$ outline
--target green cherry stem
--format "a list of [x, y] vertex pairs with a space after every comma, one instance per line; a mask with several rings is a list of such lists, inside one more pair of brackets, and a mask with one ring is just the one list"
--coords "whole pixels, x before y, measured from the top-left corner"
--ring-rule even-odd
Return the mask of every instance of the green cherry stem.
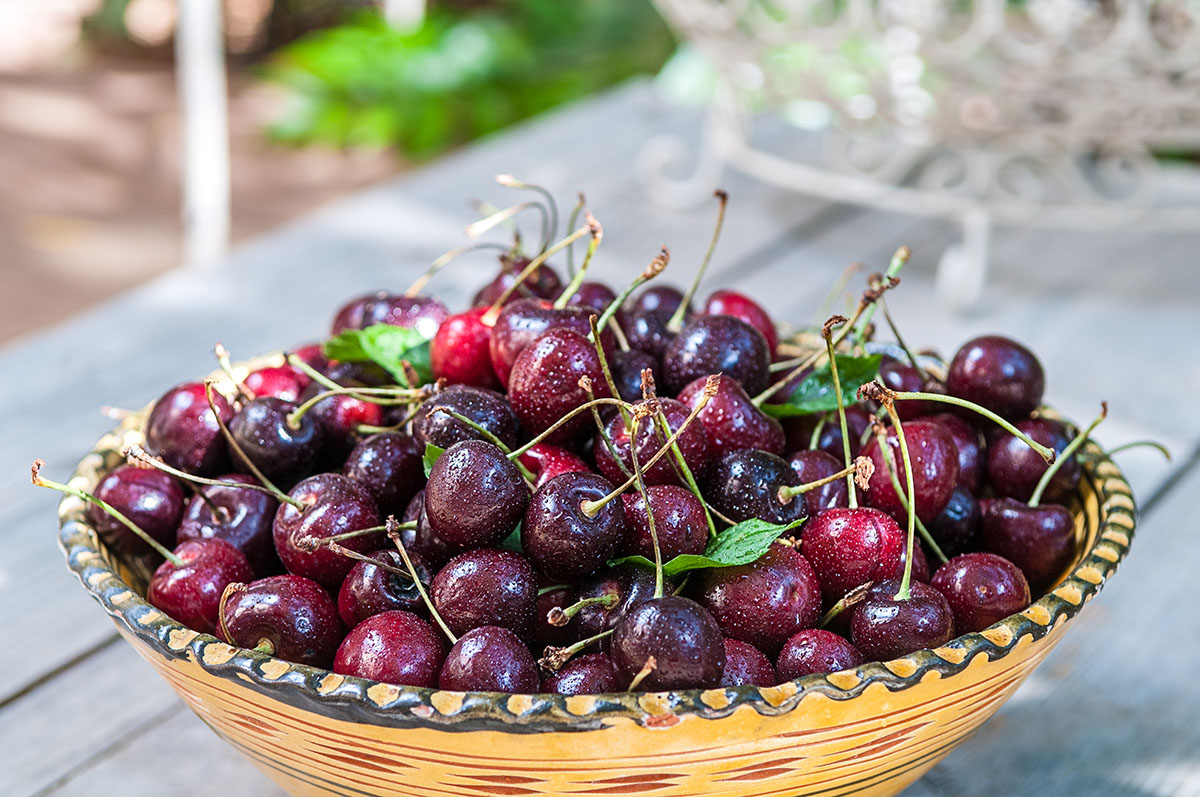
[[552, 235], [549, 225], [549, 212], [544, 204], [534, 201], [525, 201], [499, 210], [473, 223], [467, 227], [465, 233], [468, 237], [473, 239], [477, 238], [494, 228], [506, 222], [525, 210], [537, 208], [541, 216], [543, 227], [542, 232], [543, 248]]
[[516, 290], [552, 256], [558, 252], [591, 233], [590, 227], [585, 225], [543, 251], [529, 262], [526, 266], [517, 276], [514, 281], [492, 304], [481, 318], [482, 323], [488, 326], [493, 326], [502, 308]]
[[1163, 444], [1159, 442], [1151, 440], [1140, 440], [1126, 443], [1117, 446], [1110, 449], [1106, 452], [1110, 457], [1115, 454], [1131, 449], [1141, 447], [1147, 447], [1155, 449], [1160, 452], [1169, 463], [1173, 460], [1170, 450]]
[[[659, 539], [657, 534], [655, 517], [642, 473], [641, 460], [635, 443], [630, 450], [637, 490], [643, 500], [646, 510], [647, 522], [653, 548], [655, 568], [655, 590], [653, 595], [655, 599], [663, 597], [665, 589], [662, 556]], [[633, 422], [632, 439], [636, 442], [639, 425], [644, 418], [652, 418], [654, 415], [646, 414], [639, 406], [639, 411], [634, 414]], [[657, 408], [653, 412], [658, 413]]]
[[426, 270], [412, 282], [402, 295], [411, 298], [419, 296], [421, 292], [432, 278], [442, 269], [461, 256], [469, 252], [486, 249], [505, 251], [510, 250], [507, 245], [491, 242], [475, 242], [454, 248], [437, 257]]
[[[717, 533], [712, 511], [703, 496], [697, 482], [676, 441], [671, 441], [671, 447], [672, 455], [676, 466], [693, 495], [699, 500], [704, 510], [705, 516], [709, 531], [709, 539], [715, 538]], [[671, 434], [669, 423], [664, 412], [660, 411], [656, 417], [656, 421], [662, 434], [669, 439]]]
[[[822, 327], [822, 335], [825, 341], [836, 400], [838, 417], [841, 433], [844, 458], [844, 464], [849, 471], [852, 465], [850, 444], [843, 396], [832, 337], [833, 328], [847, 323], [847, 319], [839, 315], [834, 315], [829, 318]], [[848, 496], [848, 506], [852, 509], [858, 508], [857, 494], [854, 481], [853, 470], [846, 474]]]
[[[909, 503], [899, 480], [893, 457], [886, 441], [886, 434], [881, 431], [876, 435], [883, 457], [886, 469], [894, 491], [906, 512], [909, 508]], [[949, 560], [920, 518], [916, 516], [915, 520], [917, 532], [928, 546], [936, 558], [943, 564]]]
[[911, 460], [901, 420], [895, 411], [893, 402], [888, 398], [883, 403], [896, 430], [905, 472], [905, 481], [907, 504], [907, 547], [905, 567], [900, 586], [895, 598], [899, 600], [906, 600], [910, 597], [911, 577], [915, 543], [915, 489]]
[[[305, 552], [313, 552], [321, 548], [337, 544], [352, 539], [384, 531], [388, 531], [390, 527], [386, 525], [379, 525], [349, 531], [321, 538], [310, 536], [303, 537], [297, 541], [296, 547]], [[414, 521], [397, 524], [396, 529], [415, 529], [418, 521]]]
[[[462, 423], [483, 436], [486, 441], [496, 446], [507, 456], [512, 454], [512, 449], [492, 432], [477, 422], [461, 414], [446, 406], [433, 406], [429, 414], [437, 413], [446, 415]], [[518, 460], [514, 460], [514, 464], [520, 469], [528, 481], [535, 481], [534, 476]]]
[[1035, 441], [1006, 420], [992, 411], [973, 402], [953, 396], [926, 392], [891, 392], [891, 396], [896, 400], [924, 400], [949, 404], [971, 410], [993, 421], [1036, 451], [1048, 463], [1053, 463], [1056, 457], [1055, 449], [1043, 445]]
[[234, 489], [249, 489], [267, 494], [282, 503], [286, 503], [303, 512], [307, 507], [304, 503], [285, 494], [273, 485], [246, 483], [221, 480], [197, 476], [175, 468], [151, 456], [139, 445], [134, 444], [123, 449], [121, 453], [130, 463], [151, 467], [191, 483], [223, 487]]
[[[901, 246], [895, 252], [883, 277], [881, 287], [893, 284], [898, 278], [898, 274], [911, 257], [911, 249], [906, 246]], [[854, 332], [856, 344], [862, 346], [865, 332], [870, 325], [875, 311], [875, 302], [872, 302], [869, 307], [865, 309], [854, 328]]]
[[[570, 215], [567, 222], [567, 230], [574, 229], [579, 216], [586, 206], [586, 198], [583, 192], [579, 192], [577, 202]], [[575, 271], [573, 247], [568, 247], [566, 251], [567, 267], [567, 272], [570, 278], [574, 278]]]
[[206, 398], [214, 418], [228, 446], [256, 479], [264, 486], [274, 493], [282, 496], [283, 492], [274, 484], [249, 457], [233, 435], [220, 415], [215, 403], [213, 383], [206, 380], [205, 385]]
[[226, 376], [234, 386], [241, 398], [246, 401], [253, 400], [255, 396], [234, 373], [231, 356], [228, 350], [219, 340], [214, 346], [214, 354], [217, 360], [219, 368]]
[[537, 661], [540, 667], [550, 672], [556, 672], [576, 654], [590, 646], [612, 635], [614, 629], [609, 629], [593, 636], [579, 641], [567, 647], [557, 647], [549, 646], [544, 649], [543, 657]]
[[717, 219], [713, 234], [703, 260], [693, 280], [679, 306], [667, 323], [667, 330], [673, 333], [679, 333], [683, 326], [686, 313], [698, 289], [713, 255], [723, 227], [728, 201], [728, 193], [721, 189], [717, 189], [714, 194], [719, 203]]
[[290, 353], [285, 353], [285, 359], [286, 363], [299, 370], [307, 376], [313, 381], [328, 389], [341, 389], [343, 386], [335, 382], [303, 360], [294, 354]]
[[[670, 261], [670, 253], [668, 247], [662, 246], [659, 254], [655, 256], [640, 275], [627, 285], [605, 309], [596, 325], [600, 328], [610, 325], [616, 329], [615, 316], [628, 298], [638, 287], [661, 274]], [[624, 350], [628, 350], [627, 340]], [[623, 330], [620, 335], [624, 337]]]
[[890, 329], [898, 344], [905, 354], [908, 359], [911, 366], [916, 370], [918, 374], [923, 380], [928, 378], [928, 374], [920, 364], [915, 354], [909, 347], [899, 331], [898, 326], [893, 319], [885, 298], [881, 297], [880, 303], [884, 317]]
[[602, 595], [581, 599], [575, 603], [565, 608], [554, 607], [547, 613], [547, 621], [549, 625], [557, 627], [565, 626], [580, 611], [589, 606], [597, 605], [607, 608], [612, 608], [619, 602], [620, 598], [616, 593], [606, 593]]
[[332, 542], [323, 547], [328, 547], [330, 551], [339, 555], [375, 566], [389, 573], [411, 581], [413, 576], [405, 569], [398, 568], [392, 565], [348, 548], [338, 543]]
[[874, 582], [866, 582], [850, 591], [824, 614], [818, 625], [819, 628], [827, 628], [836, 617], [865, 599]]
[[848, 467], [822, 478], [796, 486], [781, 486], [777, 492], [777, 498], [780, 504], [787, 505], [797, 496], [803, 495], [819, 487], [844, 478], [848, 479], [850, 488], [853, 492], [857, 475], [859, 481], [865, 481], [873, 471], [873, 466], [867, 457], [857, 457]]
[[1107, 401], [1102, 401], [1100, 413], [1087, 428], [1077, 434], [1057, 457], [1055, 462], [1048, 467], [1037, 484], [1035, 489], [1028, 503], [1029, 507], [1038, 507], [1044, 492], [1055, 474], [1061, 467], [1083, 444], [1098, 425], [1106, 419], [1108, 411]]
[[[620, 394], [607, 359], [599, 332], [597, 319], [596, 315], [589, 315], [589, 322], [590, 329], [589, 338], [593, 346], [607, 387], [611, 397], [619, 398]], [[617, 408], [624, 424], [628, 428], [630, 420], [629, 411], [622, 407]]]
[[576, 293], [583, 282], [595, 253], [603, 239], [603, 227], [588, 210], [585, 214], [585, 221], [591, 236], [584, 258], [578, 271], [556, 299], [553, 305], [554, 309], [560, 310], [567, 306], [569, 299]]
[[595, 404], [595, 396], [591, 379], [586, 375], [582, 375], [579, 380], [579, 385], [585, 392], [591, 405], [593, 419], [598, 431], [599, 436], [606, 449], [623, 474], [628, 477], [632, 475], [630, 471], [617, 451], [614, 443], [610, 436]]
[[549, 212], [548, 233], [545, 237], [543, 243], [543, 250], [552, 235], [558, 234], [559, 214], [557, 203], [552, 194], [545, 187], [517, 179], [513, 174], [497, 174], [494, 179], [500, 185], [507, 188], [533, 191], [541, 196]]
[[535, 445], [542, 442], [556, 431], [563, 425], [582, 412], [589, 412], [593, 406], [610, 405], [629, 408], [629, 403], [617, 398], [598, 398], [592, 401], [587, 402], [573, 409], [564, 415], [552, 425], [519, 448], [506, 455], [510, 459], [514, 459], [524, 454]]
[[401, 532], [401, 525], [396, 521], [394, 516], [388, 516], [386, 524], [387, 535], [393, 542], [400, 554], [410, 575], [413, 583], [429, 611], [431, 616], [453, 644], [458, 642], [458, 638], [450, 629], [438, 612], [421, 581], [403, 542]]

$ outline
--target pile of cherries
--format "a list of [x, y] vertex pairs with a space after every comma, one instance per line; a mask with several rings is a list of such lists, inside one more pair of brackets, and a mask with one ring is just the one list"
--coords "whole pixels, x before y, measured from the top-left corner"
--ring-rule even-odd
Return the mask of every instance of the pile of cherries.
[[[186, 626], [284, 659], [395, 684], [456, 690], [574, 694], [772, 684], [935, 647], [1020, 611], [1060, 578], [1076, 554], [1074, 515], [1062, 504], [1081, 478], [1074, 452], [1085, 435], [1039, 413], [1044, 385], [1043, 366], [1027, 348], [1003, 336], [979, 337], [964, 344], [948, 363], [873, 340], [871, 319], [904, 259], [870, 281], [854, 315], [785, 340], [761, 305], [739, 291], [721, 290], [693, 305], [703, 266], [687, 294], [669, 286], [637, 289], [667, 266], [665, 249], [623, 292], [584, 277], [602, 232], [589, 214], [587, 223], [531, 260], [515, 247], [501, 255], [499, 272], [459, 314], [416, 289], [358, 297], [336, 313], [331, 333], [344, 338], [384, 325], [417, 331], [422, 343], [397, 357], [331, 361], [320, 344], [294, 350], [278, 365], [240, 374], [218, 352], [229, 379], [175, 386], [157, 401], [144, 424], [145, 441], [90, 494], [34, 476], [34, 482], [82, 496], [101, 539], [124, 556], [160, 559], [146, 594], [151, 603]], [[782, 413], [805, 382], [833, 387], [837, 410]], [[879, 353], [877, 379], [844, 390], [828, 355], [838, 366]], [[713, 551], [764, 532], [768, 539], [748, 562], [730, 564]], [[576, 241], [587, 241], [589, 253], [566, 285], [547, 259], [569, 257]]]

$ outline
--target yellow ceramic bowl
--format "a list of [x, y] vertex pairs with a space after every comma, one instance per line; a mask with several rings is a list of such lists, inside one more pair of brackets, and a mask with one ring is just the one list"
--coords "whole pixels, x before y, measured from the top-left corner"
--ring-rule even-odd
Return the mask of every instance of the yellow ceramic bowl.
[[[1058, 587], [1025, 610], [980, 633], [965, 634], [940, 648], [825, 676], [810, 676], [774, 687], [576, 697], [451, 692], [396, 686], [332, 673], [230, 646], [176, 623], [143, 600], [146, 568], [117, 560], [98, 540], [77, 498], [62, 501], [60, 542], [70, 567], [114, 621], [121, 633], [211, 728], [293, 794], [376, 795], [703, 795], [894, 794], [917, 779], [997, 710], [1062, 637], [1071, 620], [1099, 590], [1126, 553], [1134, 531], [1135, 509], [1129, 487], [1118, 468], [1091, 442], [1080, 453], [1084, 473], [1074, 504], [1079, 557]], [[142, 440], [135, 415], [103, 439], [79, 467], [72, 484], [90, 490], [119, 460], [123, 446]]]

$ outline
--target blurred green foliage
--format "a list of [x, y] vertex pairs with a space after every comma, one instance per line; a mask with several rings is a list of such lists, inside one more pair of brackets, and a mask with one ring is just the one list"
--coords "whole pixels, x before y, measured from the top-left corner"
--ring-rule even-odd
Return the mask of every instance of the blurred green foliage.
[[288, 94], [282, 114], [268, 130], [275, 140], [299, 145], [321, 143], [341, 147], [396, 147], [411, 159], [425, 158], [570, 100], [582, 97], [635, 75], [656, 72], [675, 48], [673, 37], [647, 0], [511, 0], [458, 9], [433, 4], [421, 28], [407, 32], [392, 28], [375, 12], [359, 13], [342, 25], [311, 33], [282, 49], [264, 66], [263, 78]]

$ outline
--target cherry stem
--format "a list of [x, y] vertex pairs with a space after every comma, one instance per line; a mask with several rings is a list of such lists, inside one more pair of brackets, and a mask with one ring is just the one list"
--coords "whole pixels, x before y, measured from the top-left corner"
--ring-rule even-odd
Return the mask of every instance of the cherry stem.
[[[597, 325], [602, 328], [610, 324], [616, 329], [620, 329], [613, 319], [628, 298], [638, 287], [661, 274], [670, 262], [670, 251], [665, 245], [660, 248], [660, 253], [654, 257], [641, 274], [628, 284], [605, 309], [601, 315]], [[626, 340], [623, 350], [628, 350], [628, 344]], [[620, 335], [624, 337], [623, 330]]]
[[971, 410], [993, 421], [1036, 451], [1048, 463], [1053, 463], [1057, 455], [1054, 449], [1043, 445], [1035, 441], [1002, 417], [984, 407], [964, 399], [948, 395], [925, 392], [891, 392], [891, 397], [896, 400], [921, 400], [945, 403]]
[[813, 451], [817, 449], [821, 434], [828, 420], [828, 413], [823, 413], [818, 419], [810, 436], [808, 449]]
[[[330, 551], [339, 555], [375, 566], [392, 574], [412, 581], [412, 576], [408, 571], [353, 550], [334, 542], [323, 542], [324, 547], [328, 547]], [[330, 541], [333, 538], [325, 538]]]
[[[656, 418], [660, 431], [670, 442], [671, 452], [678, 470], [692, 493], [700, 502], [704, 510], [706, 521], [708, 526], [710, 539], [715, 538], [717, 532], [713, 518], [713, 513], [701, 492], [697, 482], [677, 442], [670, 437], [671, 433], [669, 423], [664, 412], [660, 411]], [[726, 520], [722, 515], [722, 520]]]
[[1083, 444], [1098, 425], [1106, 419], [1108, 411], [1107, 402], [1102, 400], [1100, 413], [1087, 428], [1077, 434], [1057, 457], [1055, 462], [1050, 465], [1042, 475], [1028, 503], [1028, 507], [1037, 507], [1045, 491], [1056, 472], [1062, 467], [1063, 463], [1070, 459]]
[[328, 389], [341, 389], [343, 386], [335, 382], [324, 374], [296, 355], [291, 353], [285, 353], [285, 359], [286, 363], [299, 370], [307, 376], [313, 381]]
[[536, 192], [545, 200], [545, 204], [549, 211], [549, 221], [548, 225], [550, 232], [545, 238], [543, 244], [543, 249], [551, 236], [557, 233], [559, 218], [558, 206], [552, 194], [542, 186], [520, 180], [511, 174], [497, 174], [494, 179], [500, 185], [507, 188], [530, 190]]
[[[511, 448], [488, 429], [475, 421], [445, 406], [437, 406], [431, 409], [430, 414], [437, 413], [445, 414], [466, 425], [482, 435], [489, 442], [496, 446], [508, 457], [512, 452]], [[536, 478], [533, 473], [521, 463], [518, 459], [509, 457], [521, 473], [524, 479], [530, 484], [536, 483]]]
[[229, 351], [225, 348], [221, 342], [214, 343], [214, 353], [220, 369], [235, 387], [239, 395], [245, 400], [253, 400], [256, 396], [235, 375]]
[[[647, 521], [654, 553], [655, 571], [655, 587], [654, 598], [661, 598], [664, 594], [664, 579], [661, 549], [657, 532], [654, 514], [646, 486], [644, 482], [640, 460], [636, 444], [638, 428], [643, 418], [643, 413], [639, 411], [634, 414], [632, 436], [633, 443], [630, 450], [637, 490], [641, 496], [646, 508]], [[663, 451], [668, 450], [669, 445], [664, 447]]]
[[268, 638], [262, 638], [255, 647], [251, 648], [252, 651], [266, 655], [273, 656], [275, 652], [275, 646]]
[[550, 672], [556, 672], [577, 653], [613, 634], [613, 629], [609, 629], [593, 636], [579, 641], [567, 647], [557, 647], [549, 646], [544, 649], [543, 656], [538, 662], [539, 666]]
[[[577, 203], [574, 207], [568, 219], [567, 226], [567, 230], [574, 229], [580, 214], [586, 206], [586, 196], [579, 191]], [[575, 272], [573, 247], [568, 247], [566, 251], [567, 265], [567, 272], [570, 278], [574, 278]]]
[[[305, 552], [312, 552], [322, 548], [348, 540], [388, 530], [388, 526], [379, 525], [349, 531], [326, 537], [307, 536], [297, 540], [296, 547]], [[411, 529], [416, 527], [416, 521], [410, 521], [402, 524], [398, 524], [398, 528], [406, 528]]]
[[224, 524], [230, 522], [231, 516], [227, 508], [219, 505], [201, 489], [198, 488], [195, 484], [187, 483], [193, 494], [197, 498], [206, 506], [210, 513], [217, 522]]
[[617, 593], [608, 592], [603, 595], [581, 599], [570, 606], [564, 608], [554, 607], [547, 613], [547, 622], [551, 625], [557, 627], [565, 626], [580, 611], [588, 606], [599, 605], [605, 608], [612, 608], [620, 602], [620, 597]]
[[824, 614], [818, 625], [819, 628], [826, 628], [838, 616], [846, 610], [851, 608], [864, 600], [874, 582], [867, 582], [850, 590], [850, 591]]
[[[899, 273], [911, 256], [911, 249], [906, 246], [900, 246], [893, 255], [881, 282], [882, 287], [893, 283]], [[871, 323], [875, 310], [875, 302], [871, 302], [859, 319], [854, 331], [857, 345], [862, 345], [864, 333]]]
[[221, 594], [218, 603], [218, 624], [224, 640], [230, 644], [235, 644], [227, 623], [225, 617], [225, 608], [233, 592], [246, 587], [245, 582], [231, 582], [226, 585]]
[[898, 344], [905, 354], [911, 365], [923, 380], [928, 378], [928, 374], [920, 364], [916, 356], [907, 344], [899, 331], [898, 326], [893, 319], [885, 299], [881, 297], [880, 302], [884, 317], [890, 329]]
[[585, 212], [585, 220], [591, 236], [583, 261], [578, 271], [556, 299], [553, 308], [560, 310], [567, 306], [570, 298], [578, 291], [586, 276], [588, 269], [596, 251], [603, 238], [603, 228], [590, 212]]
[[402, 295], [409, 298], [417, 297], [432, 278], [447, 265], [468, 252], [485, 249], [494, 249], [508, 252], [509, 246], [492, 242], [476, 242], [451, 249], [436, 258], [424, 273], [417, 277], [404, 292]]
[[678, 334], [683, 326], [687, 310], [698, 289], [713, 255], [722, 230], [728, 201], [728, 195], [724, 190], [718, 189], [713, 193], [719, 203], [717, 219], [710, 243], [700, 267], [679, 306], [667, 323], [667, 330], [672, 333]]
[[591, 234], [590, 226], [584, 225], [531, 260], [515, 279], [514, 283], [505, 290], [492, 304], [488, 310], [481, 318], [481, 322], [488, 326], [494, 325], [496, 318], [499, 314], [500, 310], [516, 290], [552, 256], [562, 249], [568, 247], [576, 241], [587, 235]]
[[205, 381], [205, 395], [211, 411], [220, 431], [225, 439], [228, 446], [256, 479], [275, 494], [283, 495], [283, 491], [278, 488], [258, 467], [244, 451], [221, 417], [215, 403], [213, 383], [209, 381]]
[[413, 583], [434, 620], [451, 641], [452, 644], [457, 643], [458, 639], [441, 617], [433, 603], [420, 579], [403, 542], [401, 532], [401, 525], [396, 521], [394, 516], [389, 515], [386, 521], [386, 528], [387, 536], [391, 539], [398, 550], [408, 570]]
[[[337, 387], [318, 393], [299, 405], [287, 415], [286, 422], [291, 429], [298, 430], [302, 418], [317, 404], [332, 396], [346, 395], [363, 402], [384, 406], [398, 406], [412, 403], [421, 399], [420, 395], [411, 390], [403, 388], [357, 388]], [[382, 398], [389, 395], [395, 398]]]
[[598, 434], [606, 449], [623, 474], [628, 477], [632, 474], [617, 451], [614, 443], [608, 433], [605, 425], [594, 402], [595, 398], [591, 380], [586, 374], [579, 378], [579, 385], [587, 394], [591, 408], [593, 419], [598, 430]]
[[[612, 397], [619, 397], [620, 395], [603, 347], [601, 337], [598, 331], [597, 317], [592, 315], [588, 318], [590, 329], [589, 338], [596, 352], [603, 377]], [[628, 410], [618, 406], [618, 410], [624, 424], [628, 427], [630, 418]]]
[[635, 675], [628, 686], [627, 691], [632, 691], [638, 687], [645, 679], [657, 669], [657, 662], [655, 656], [649, 655], [641, 670]]
[[517, 458], [529, 451], [532, 447], [542, 442], [556, 431], [563, 425], [580, 413], [590, 411], [592, 407], [603, 405], [615, 405], [619, 407], [628, 407], [629, 403], [617, 398], [597, 398], [571, 410], [551, 426], [533, 438], [524, 445], [507, 455], [509, 459]]
[[910, 596], [911, 576], [915, 542], [915, 486], [910, 456], [902, 423], [894, 408], [894, 403], [888, 398], [883, 403], [896, 431], [905, 470], [907, 505], [907, 552], [904, 572], [899, 589], [895, 596], [896, 600], [908, 600]]
[[856, 476], [865, 473], [868, 480], [874, 469], [869, 458], [863, 457], [858, 457], [848, 467], [822, 478], [796, 486], [781, 486], [776, 493], [779, 503], [784, 505], [788, 504], [797, 496], [805, 494], [817, 488], [843, 478], [847, 478], [850, 490], [854, 490]]
[[810, 327], [815, 327], [818, 319], [828, 317], [837, 298], [843, 293], [856, 273], [865, 266], [861, 263], [851, 263], [842, 272], [834, 283], [814, 314], [810, 323]]
[[[907, 511], [910, 505], [901, 486], [892, 455], [886, 441], [886, 432], [880, 432], [877, 436], [877, 440], [883, 455], [884, 461], [894, 492], [900, 501], [903, 508]], [[936, 558], [943, 564], [949, 560], [920, 518], [916, 516], [915, 520], [917, 532], [928, 546]]]
[[542, 229], [543, 251], [552, 234], [549, 224], [549, 212], [544, 204], [534, 201], [525, 201], [497, 211], [488, 216], [473, 223], [466, 228], [465, 234], [470, 238], [475, 239], [494, 228], [508, 221], [518, 214], [528, 209], [535, 208], [539, 211], [542, 219]]
[[307, 508], [304, 503], [285, 494], [273, 485], [253, 484], [200, 477], [175, 468], [151, 456], [140, 446], [135, 444], [125, 448], [121, 453], [131, 463], [154, 468], [191, 483], [238, 489], [249, 489], [267, 494], [282, 503], [286, 503], [301, 511]]
[[1155, 449], [1161, 453], [1168, 462], [1174, 461], [1168, 447], [1159, 442], [1151, 440], [1138, 440], [1119, 445], [1110, 449], [1106, 452], [1109, 457], [1115, 454], [1129, 449], [1141, 447], [1149, 447]]
[[39, 473], [45, 462], [39, 459], [33, 462], [31, 469], [31, 479], [33, 485], [55, 490], [62, 493], [74, 496], [99, 507], [130, 530], [157, 553], [176, 567], [183, 567], [186, 563], [121, 512], [106, 502], [81, 489], [43, 478]]
[[[847, 319], [839, 315], [834, 315], [827, 320], [822, 328], [822, 335], [825, 341], [832, 379], [834, 384], [838, 416], [842, 439], [844, 463], [849, 470], [852, 466], [850, 444], [843, 396], [832, 337], [832, 330], [835, 326], [846, 324]], [[852, 509], [858, 508], [857, 492], [855, 488], [853, 473], [846, 473], [848, 496], [848, 506]]]

